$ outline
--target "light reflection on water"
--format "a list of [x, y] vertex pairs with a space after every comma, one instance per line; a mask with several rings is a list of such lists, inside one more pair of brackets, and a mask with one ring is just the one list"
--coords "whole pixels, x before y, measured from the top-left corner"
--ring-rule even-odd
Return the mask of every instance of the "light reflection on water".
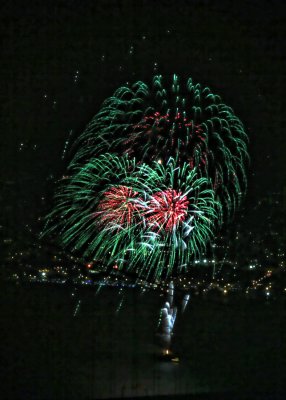
[[[276, 379], [275, 374], [269, 375], [269, 365], [273, 365], [274, 372], [276, 363], [282, 362], [282, 358], [277, 349], [273, 352], [270, 348], [269, 335], [272, 336], [273, 343], [277, 342], [279, 334], [280, 318], [274, 309], [270, 310], [264, 303], [251, 303], [244, 300], [226, 303], [192, 298], [184, 312], [179, 314], [173, 335], [174, 351], [181, 358], [179, 363], [159, 361], [160, 348], [156, 345], [155, 335], [158, 323], [158, 316], [163, 300], [159, 293], [151, 291], [144, 293], [135, 289], [125, 289], [124, 303], [114, 319], [115, 306], [122, 297], [113, 289], [102, 288], [101, 296], [97, 296], [98, 304], [94, 306], [100, 314], [105, 308], [106, 323], [110, 328], [110, 340], [115, 352], [112, 357], [112, 364], [117, 372], [112, 375], [113, 383], [112, 396], [122, 389], [125, 396], [167, 394], [200, 393], [245, 390], [263, 390], [262, 385], [269, 389]], [[104, 367], [108, 372], [109, 360]], [[123, 380], [125, 384], [123, 390], [120, 385]], [[273, 330], [270, 326], [276, 326], [277, 330]], [[102, 382], [106, 379], [101, 375]]]
[[[197, 393], [232, 391], [268, 391], [285, 386], [282, 375], [284, 361], [281, 353], [283, 332], [283, 304], [266, 304], [241, 301], [227, 304], [192, 298], [183, 315], [178, 312], [173, 338], [174, 352], [181, 358], [179, 363], [163, 362], [158, 358], [160, 351], [155, 339], [159, 313], [163, 300], [157, 292], [147, 292], [142, 295], [135, 289], [124, 289], [124, 301], [119, 312], [115, 313], [121, 295], [116, 289], [103, 287], [95, 297], [95, 288], [89, 289], [42, 286], [38, 287], [14, 287], [10, 294], [6, 291], [4, 304], [7, 309], [3, 316], [5, 320], [2, 326], [5, 351], [10, 354], [8, 368], [17, 368], [23, 375], [23, 382], [36, 382], [45, 397], [58, 398], [64, 387], [67, 398], [98, 398], [142, 395]], [[79, 301], [80, 307], [75, 319], [73, 314]], [[54, 382], [47, 386], [46, 382]]]

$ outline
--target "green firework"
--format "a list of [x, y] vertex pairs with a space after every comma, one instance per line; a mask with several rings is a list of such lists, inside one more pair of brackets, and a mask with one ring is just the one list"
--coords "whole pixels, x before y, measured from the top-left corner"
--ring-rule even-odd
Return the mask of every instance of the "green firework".
[[219, 201], [223, 203], [223, 210], [225, 218], [230, 217], [239, 205], [242, 196], [246, 188], [246, 179], [245, 166], [248, 160], [247, 144], [248, 140], [242, 123], [230, 107], [224, 104], [219, 96], [212, 93], [208, 87], [203, 87], [199, 84], [194, 84], [191, 78], [187, 79], [185, 85], [180, 85], [178, 77], [174, 75], [171, 81], [164, 84], [163, 76], [155, 76], [150, 87], [142, 82], [135, 83], [132, 88], [122, 87], [115, 91], [114, 95], [104, 102], [99, 112], [92, 120], [78, 140], [78, 150], [71, 165], [72, 167], [102, 153], [109, 152], [119, 155], [126, 154], [139, 160], [148, 163], [155, 160], [162, 160], [165, 164], [170, 157], [176, 159], [179, 165], [186, 162], [200, 171], [201, 175], [210, 178]]
[[[79, 251], [85, 259], [102, 260], [106, 266], [117, 264], [121, 269], [136, 270], [138, 274], [147, 277], [159, 277], [164, 270], [168, 275], [175, 268], [179, 270], [185, 270], [195, 255], [199, 256], [212, 236], [214, 227], [219, 216], [217, 211], [221, 205], [215, 201], [215, 194], [207, 178], [202, 177], [186, 163], [182, 167], [178, 168], [174, 159], [170, 159], [166, 165], [153, 162], [150, 166], [144, 163], [138, 164], [127, 156], [119, 157], [112, 154], [106, 154], [96, 158], [92, 159], [83, 167], [76, 169], [73, 175], [66, 179], [56, 195], [56, 206], [48, 217], [46, 233], [56, 233], [62, 245], [70, 249]], [[171, 225], [169, 230], [162, 229], [154, 224], [154, 215], [152, 220], [150, 213], [150, 205], [158, 193], [165, 193], [169, 188], [173, 188], [183, 198], [188, 198], [188, 204], [182, 220], [177, 224]], [[106, 200], [106, 193], [116, 193], [114, 189], [119, 189], [123, 187], [129, 189], [137, 195], [127, 200], [133, 213], [132, 220], [123, 222], [116, 219], [116, 215], [123, 215], [122, 205], [118, 211], [110, 198], [111, 206], [103, 209], [98, 206]], [[157, 206], [154, 213], [160, 215], [161, 209]], [[163, 217], [169, 213], [168, 208]]]
[[221, 98], [199, 84], [194, 84], [190, 77], [182, 87], [175, 74], [170, 82], [164, 82], [162, 76], [155, 76], [150, 86], [142, 82], [135, 83], [131, 88], [121, 87], [107, 100], [76, 142], [76, 152], [68, 168], [68, 178], [64, 179], [55, 196], [55, 207], [48, 216], [43, 235], [54, 235], [63, 247], [76, 251], [86, 260], [99, 260], [107, 267], [117, 264], [120, 269], [134, 271], [140, 276], [155, 279], [188, 269], [193, 259], [202, 255], [218, 227], [231, 216], [240, 203], [241, 197], [246, 188], [247, 138], [243, 125], [231, 108], [222, 103]]

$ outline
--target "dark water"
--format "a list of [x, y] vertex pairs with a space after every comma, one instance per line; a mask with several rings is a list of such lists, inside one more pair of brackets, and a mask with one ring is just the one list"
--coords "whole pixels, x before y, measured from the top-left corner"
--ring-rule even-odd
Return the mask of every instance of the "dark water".
[[[253, 303], [245, 301], [225, 303], [192, 299], [184, 315], [178, 316], [174, 339], [174, 347], [180, 356], [180, 364], [164, 363], [157, 358], [158, 349], [154, 338], [159, 310], [164, 299], [156, 292], [141, 293], [134, 289], [125, 289], [119, 293], [118, 289], [104, 288], [96, 295], [96, 289], [75, 289], [57, 286], [35, 287], [6, 286], [1, 292], [1, 398], [42, 399], [46, 398], [59, 399], [73, 398], [78, 399], [189, 393], [194, 394], [224, 392], [245, 393], [270, 392], [275, 395], [285, 390], [284, 374], [285, 370], [284, 348], [285, 332], [284, 306], [282, 302], [264, 303]], [[123, 297], [121, 309], [117, 311]]]

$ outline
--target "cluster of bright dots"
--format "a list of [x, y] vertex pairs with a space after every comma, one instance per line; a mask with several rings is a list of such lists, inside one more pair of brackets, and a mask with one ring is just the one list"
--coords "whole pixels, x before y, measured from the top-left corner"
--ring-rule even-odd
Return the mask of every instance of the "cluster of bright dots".
[[[145, 133], [148, 133], [152, 127], [156, 127], [165, 123], [163, 122], [170, 124], [172, 121], [169, 113], [162, 115], [161, 116], [160, 112], [156, 112], [150, 115], [144, 116], [143, 121], [133, 126], [134, 129], [141, 129], [145, 130]], [[196, 124], [190, 119], [188, 119], [179, 112], [178, 111], [174, 117], [174, 122], [176, 123], [176, 127], [180, 129], [188, 127], [192, 128], [195, 134], [200, 135], [203, 131], [203, 130], [200, 124]], [[168, 127], [164, 126], [164, 130], [167, 135], [169, 131]], [[203, 140], [203, 137], [200, 138]]]

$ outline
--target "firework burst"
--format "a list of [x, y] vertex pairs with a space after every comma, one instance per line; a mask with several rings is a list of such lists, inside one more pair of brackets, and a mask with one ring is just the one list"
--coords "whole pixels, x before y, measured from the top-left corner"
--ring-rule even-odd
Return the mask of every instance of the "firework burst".
[[178, 166], [186, 162], [192, 167], [196, 167], [202, 176], [209, 177], [220, 201], [224, 204], [223, 211], [226, 217], [230, 217], [240, 203], [242, 195], [246, 188], [245, 166], [248, 160], [247, 144], [248, 140], [242, 123], [230, 107], [224, 104], [219, 96], [212, 93], [208, 87], [203, 87], [199, 84], [194, 84], [191, 78], [187, 79], [184, 85], [180, 85], [178, 77], [174, 75], [171, 81], [165, 80], [160, 76], [155, 76], [151, 86], [139, 81], [130, 88], [123, 87], [115, 91], [114, 95], [105, 101], [100, 112], [96, 115], [78, 140], [79, 149], [71, 166], [88, 159], [93, 155], [97, 156], [105, 152], [111, 152], [118, 155], [127, 153], [130, 157], [134, 157], [139, 161], [148, 163], [159, 159], [166, 163], [171, 157], [177, 160]]
[[182, 196], [181, 192], [172, 189], [168, 189], [165, 191], [158, 192], [153, 194], [146, 208], [145, 213], [146, 220], [149, 225], [155, 227], [160, 230], [161, 229], [165, 229], [166, 231], [170, 231], [177, 228], [179, 224], [183, 222], [186, 219], [188, 207], [189, 202], [186, 196]]
[[99, 224], [101, 225], [110, 224], [124, 226], [129, 226], [134, 222], [140, 211], [140, 203], [138, 197], [138, 192], [134, 192], [131, 188], [124, 186], [119, 186], [115, 187], [112, 187], [107, 191], [103, 194], [103, 199], [99, 203], [97, 209], [99, 210], [95, 213], [95, 217], [99, 217]]
[[114, 95], [106, 100], [99, 111], [76, 142], [76, 152], [68, 168], [68, 178], [64, 180], [55, 197], [55, 206], [48, 217], [44, 234], [55, 234], [63, 246], [80, 252], [85, 259], [100, 259], [106, 267], [116, 263], [119, 269], [136, 271], [140, 276], [156, 278], [186, 269], [190, 266], [193, 259], [202, 255], [218, 227], [231, 216], [239, 204], [246, 187], [247, 137], [242, 124], [231, 108], [224, 104], [219, 96], [212, 93], [209, 88], [196, 84], [189, 77], [183, 85], [179, 84], [178, 76], [174, 75], [171, 81], [164, 81], [162, 76], [155, 76], [150, 86], [142, 82], [135, 83], [131, 88], [122, 87], [115, 91]]

